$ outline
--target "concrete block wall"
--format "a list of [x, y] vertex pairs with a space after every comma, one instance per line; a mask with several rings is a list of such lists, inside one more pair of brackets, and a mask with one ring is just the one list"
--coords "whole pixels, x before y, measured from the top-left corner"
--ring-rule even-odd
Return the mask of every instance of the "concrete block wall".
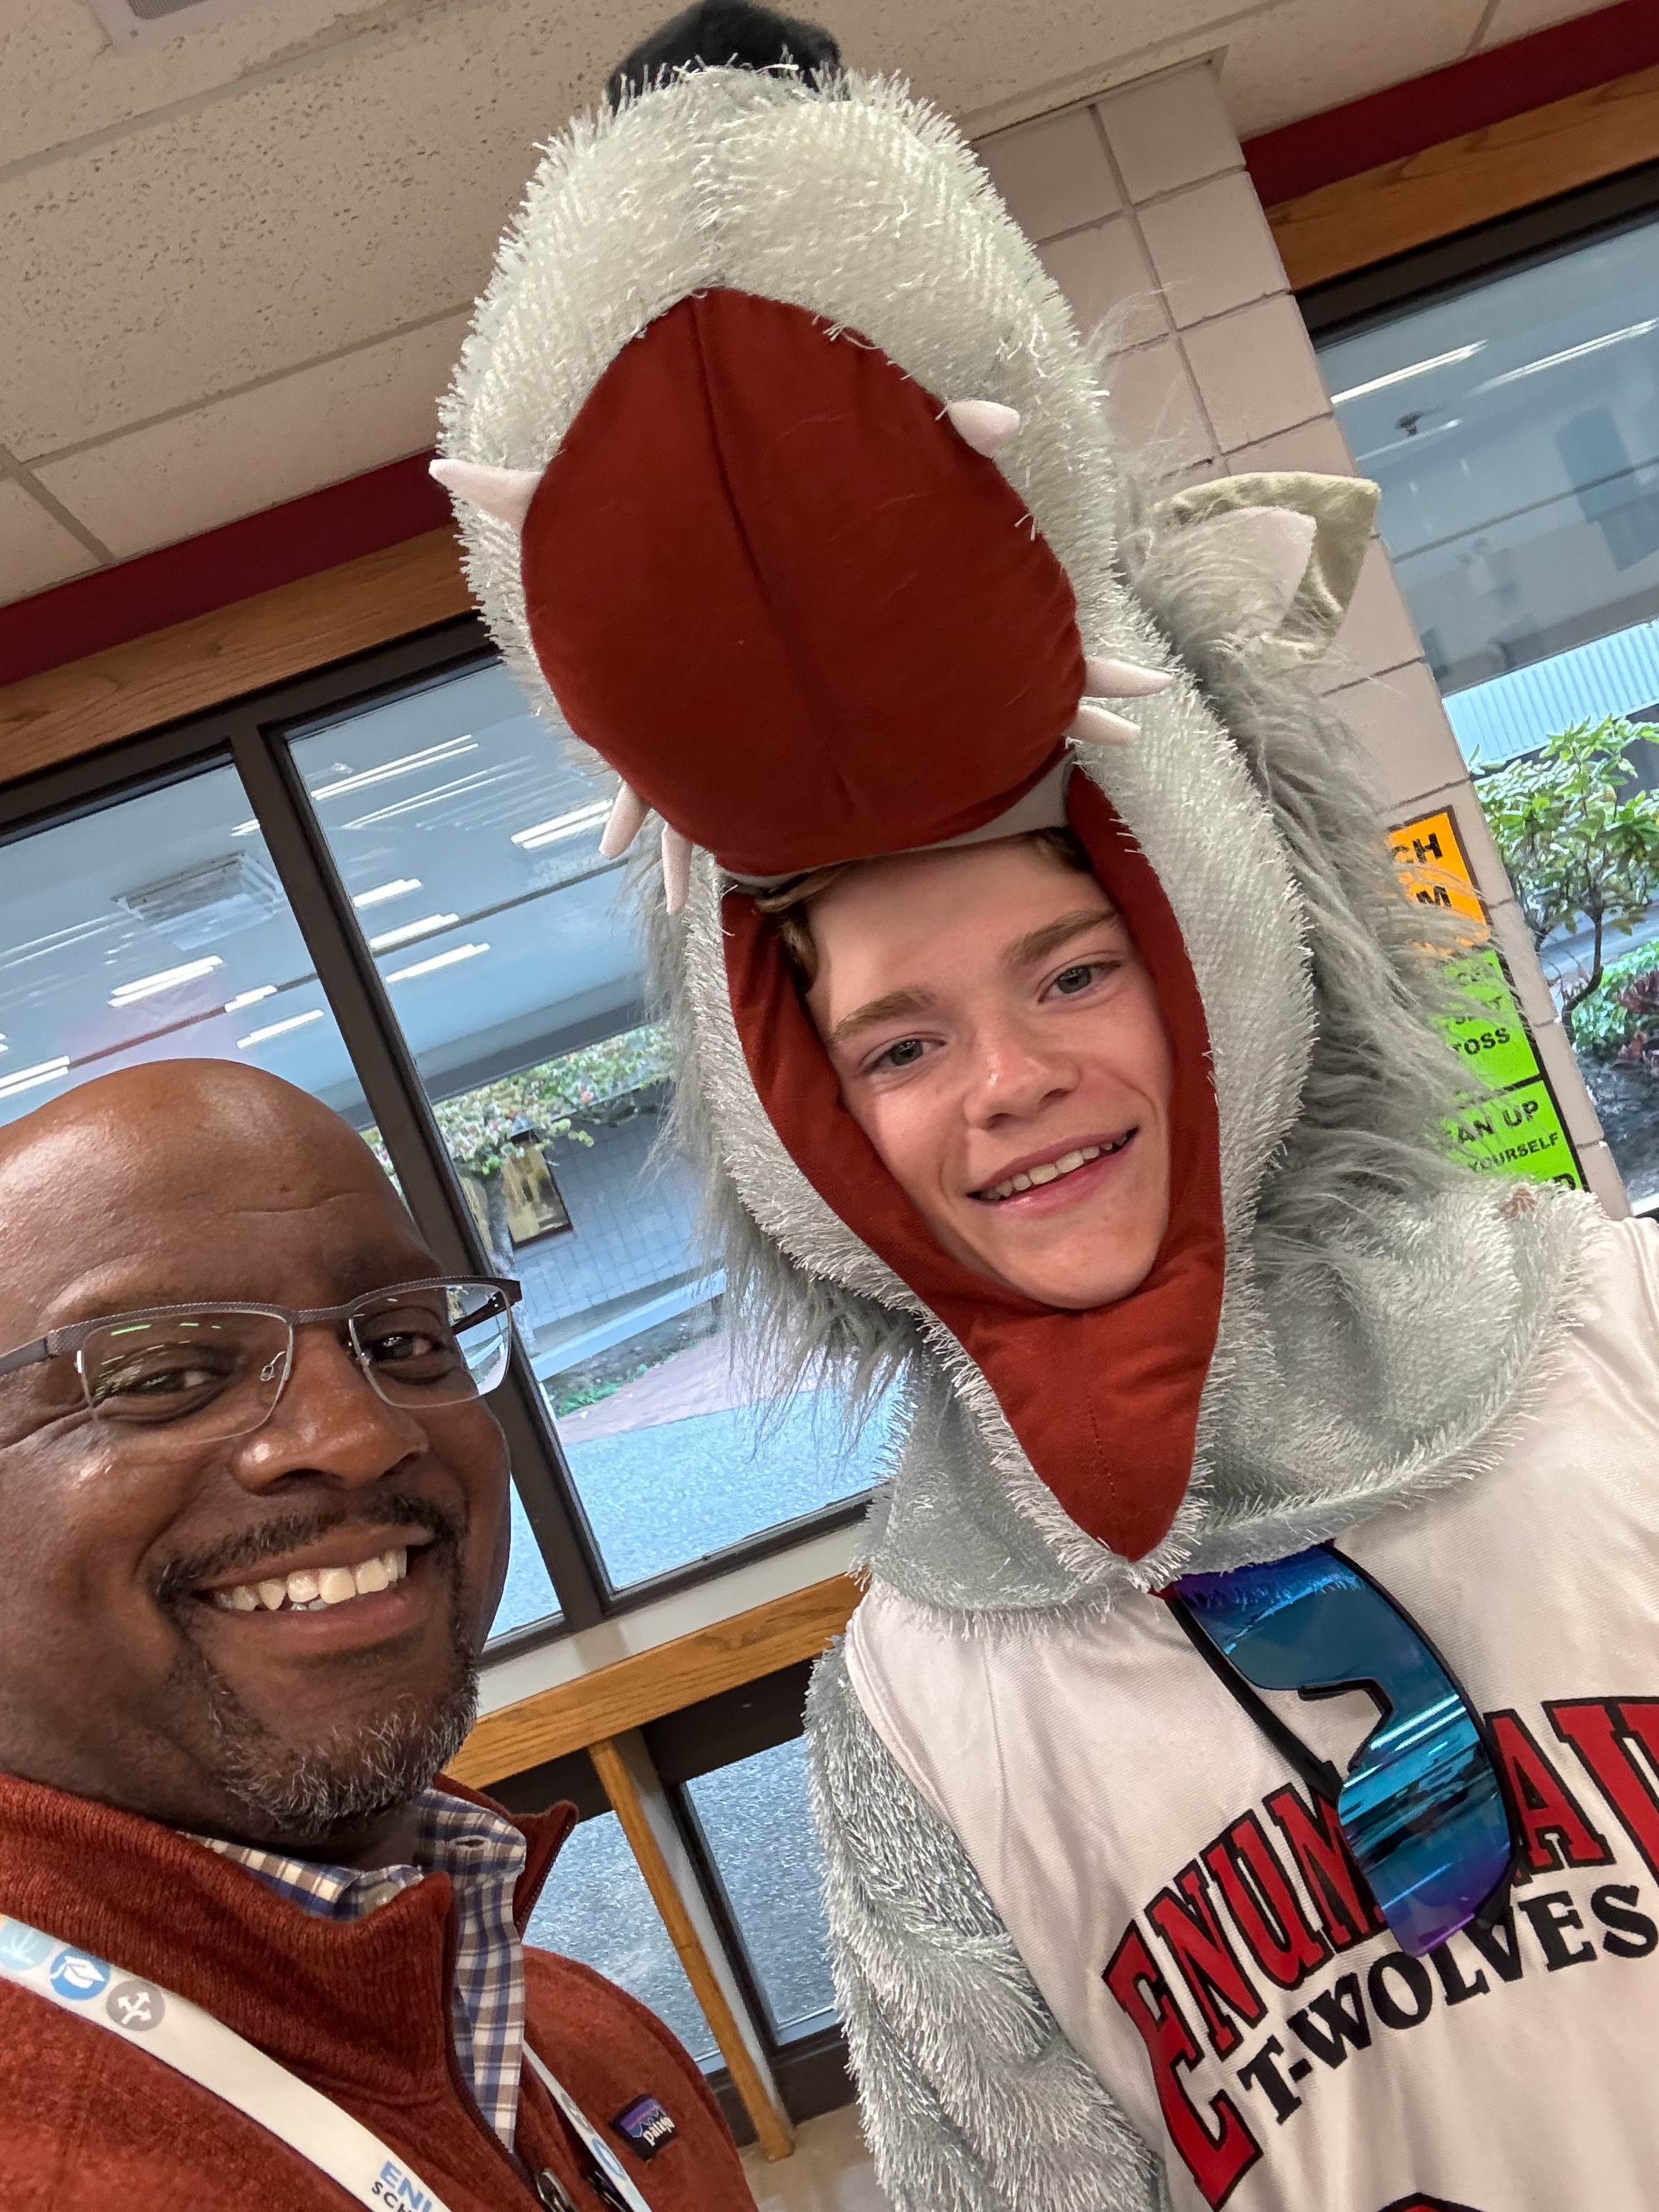
[[[1354, 466], [1210, 65], [1200, 61], [979, 141], [979, 156], [1070, 302], [1085, 334], [1101, 334], [1114, 424], [1154, 477], [1175, 487], [1218, 476], [1280, 467], [1351, 474]], [[1626, 1195], [1466, 771], [1408, 609], [1380, 540], [1372, 541], [1350, 615], [1320, 673], [1321, 685], [1362, 740], [1375, 790], [1390, 823], [1451, 806], [1547, 1073], [1592, 1188], [1612, 1214], [1628, 1212]]]

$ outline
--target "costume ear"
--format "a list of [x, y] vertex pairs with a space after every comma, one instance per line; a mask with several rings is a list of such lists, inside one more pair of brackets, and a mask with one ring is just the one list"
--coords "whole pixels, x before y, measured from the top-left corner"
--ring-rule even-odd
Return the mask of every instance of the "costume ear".
[[1284, 471], [1243, 475], [1193, 486], [1155, 508], [1154, 521], [1178, 531], [1182, 539], [1243, 562], [1260, 574], [1263, 597], [1249, 608], [1243, 625], [1249, 633], [1276, 637], [1305, 659], [1318, 659], [1340, 628], [1352, 598], [1380, 497], [1378, 486], [1361, 478]]

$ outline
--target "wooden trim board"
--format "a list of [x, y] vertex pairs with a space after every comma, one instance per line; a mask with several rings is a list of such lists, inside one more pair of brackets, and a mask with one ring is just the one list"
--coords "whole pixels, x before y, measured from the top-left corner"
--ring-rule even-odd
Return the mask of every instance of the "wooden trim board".
[[766, 2158], [773, 2162], [789, 2157], [793, 2148], [793, 2131], [775, 2099], [775, 2087], [762, 2073], [679, 1887], [629, 1766], [622, 1745], [604, 1738], [588, 1746], [597, 1772], [756, 2132]]
[[195, 714], [469, 611], [472, 605], [452, 531], [443, 528], [0, 689], [0, 782], [10, 781], [167, 722]]
[[1474, 131], [1271, 207], [1267, 213], [1292, 289], [1300, 290], [1659, 158], [1659, 66], [1655, 66]]
[[837, 1576], [503, 1707], [481, 1718], [447, 1771], [471, 1787], [483, 1789], [502, 1778], [611, 1737], [704, 1698], [820, 1654], [842, 1629], [862, 1594], [860, 1584], [849, 1576]]

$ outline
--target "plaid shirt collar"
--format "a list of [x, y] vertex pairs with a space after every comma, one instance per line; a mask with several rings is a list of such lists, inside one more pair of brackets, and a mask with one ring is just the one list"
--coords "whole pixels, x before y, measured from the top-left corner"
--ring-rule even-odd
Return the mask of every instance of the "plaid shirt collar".
[[461, 2070], [482, 2112], [509, 2151], [514, 2145], [523, 2045], [525, 1988], [521, 1938], [513, 1910], [517, 1884], [525, 1869], [528, 1845], [521, 1831], [501, 1814], [430, 1786], [416, 1802], [420, 1822], [414, 1863], [369, 1869], [326, 1866], [204, 1836], [195, 1838], [222, 1856], [244, 1866], [298, 1907], [319, 1917], [349, 1921], [364, 1917], [429, 1873], [443, 1873], [451, 1879], [455, 1899], [457, 1940], [452, 2001], [452, 2035]]

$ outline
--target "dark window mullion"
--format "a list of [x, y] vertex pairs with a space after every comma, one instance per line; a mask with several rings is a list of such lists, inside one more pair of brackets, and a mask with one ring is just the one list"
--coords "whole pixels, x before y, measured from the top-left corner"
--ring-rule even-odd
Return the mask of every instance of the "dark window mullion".
[[[489, 1264], [449, 1163], [425, 1090], [289, 751], [280, 734], [238, 716], [231, 730], [231, 752], [326, 996], [415, 1218], [441, 1263], [461, 1273], [488, 1272]], [[568, 1627], [590, 1627], [605, 1616], [604, 1577], [537, 1382], [515, 1337], [512, 1368], [493, 1406], [506, 1436], [522, 1504], [543, 1555]]]

